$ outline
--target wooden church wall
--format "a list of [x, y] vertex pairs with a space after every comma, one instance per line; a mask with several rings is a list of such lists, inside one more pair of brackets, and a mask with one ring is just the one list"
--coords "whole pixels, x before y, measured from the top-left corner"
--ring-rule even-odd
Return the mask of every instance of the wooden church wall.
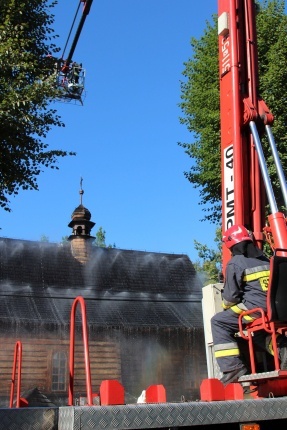
[[[47, 339], [34, 339], [23, 339], [21, 391], [23, 393], [36, 387], [51, 400], [63, 399], [67, 399], [69, 375], [68, 363], [69, 351], [69, 340]], [[102, 381], [106, 379], [115, 379], [121, 381], [121, 364], [119, 346], [115, 341], [89, 341], [91, 377], [92, 381], [93, 391], [97, 392]], [[9, 338], [0, 338], [0, 343], [2, 346], [0, 350], [0, 406], [7, 406], [9, 401], [14, 350], [16, 340]], [[86, 394], [86, 389], [84, 359], [82, 342], [76, 341], [75, 348], [75, 374], [74, 389], [75, 399]]]
[[[122, 383], [125, 389], [126, 397], [126, 403], [135, 403], [142, 391], [152, 384], [163, 384], [166, 389], [168, 401], [180, 401], [183, 397], [187, 400], [194, 400], [198, 398], [200, 381], [206, 376], [206, 363], [202, 328], [191, 329], [184, 328], [172, 329], [150, 329], [142, 327], [130, 329], [119, 328], [101, 329], [90, 329], [89, 340], [90, 362], [93, 392], [97, 394], [102, 381], [106, 379], [115, 379]], [[21, 394], [36, 387], [52, 401], [58, 405], [67, 405], [68, 377], [69, 339], [54, 332], [53, 334], [37, 336], [31, 334], [27, 336], [5, 336], [0, 337], [0, 406], [7, 406], [9, 401], [14, 348], [16, 340], [21, 340], [23, 344], [22, 385]], [[82, 340], [77, 338], [75, 348], [75, 375], [74, 388], [75, 400], [86, 394], [84, 358]]]

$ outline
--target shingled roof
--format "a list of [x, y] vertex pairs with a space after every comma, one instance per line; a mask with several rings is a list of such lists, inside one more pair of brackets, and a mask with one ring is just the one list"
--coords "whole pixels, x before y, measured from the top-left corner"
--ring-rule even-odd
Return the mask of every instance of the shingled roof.
[[59, 244], [8, 239], [2, 238], [0, 242], [0, 323], [8, 325], [18, 322], [29, 325], [44, 324], [65, 325], [69, 323], [71, 306], [74, 298], [80, 295], [86, 299], [89, 325], [102, 326], [122, 326], [193, 327], [202, 326], [201, 307], [201, 285], [190, 259], [185, 255], [147, 252], [93, 247], [88, 263], [82, 264], [72, 255], [70, 243]]

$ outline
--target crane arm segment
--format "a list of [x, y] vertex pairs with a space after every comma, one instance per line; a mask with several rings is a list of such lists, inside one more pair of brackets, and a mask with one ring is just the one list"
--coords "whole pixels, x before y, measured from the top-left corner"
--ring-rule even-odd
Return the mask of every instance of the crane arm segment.
[[[72, 60], [79, 38], [85, 22], [86, 18], [90, 11], [93, 0], [79, 0], [78, 6], [66, 43], [61, 59], [57, 60], [55, 64], [56, 74], [56, 85], [60, 92], [60, 99], [64, 101], [79, 103], [83, 106], [83, 98], [85, 95], [85, 70], [82, 66], [82, 64]], [[72, 42], [70, 50], [66, 59], [63, 58], [67, 46], [74, 27], [81, 4], [83, 2], [83, 8], [82, 15]]]
[[[235, 224], [242, 224], [254, 232], [254, 237], [258, 246], [262, 247], [264, 237], [265, 215], [265, 193], [266, 191], [272, 214], [268, 219], [272, 232], [275, 248], [287, 248], [287, 232], [284, 214], [279, 214], [274, 198], [273, 192], [261, 148], [260, 137], [266, 127], [268, 137], [273, 120], [273, 116], [264, 102], [258, 95], [258, 63], [256, 26], [255, 22], [256, 12], [256, 5], [254, 0], [218, 0], [219, 71], [220, 75], [220, 104], [221, 138], [222, 192], [222, 231]], [[228, 250], [223, 248], [223, 270], [230, 257]]]
[[83, 8], [82, 16], [75, 34], [69, 53], [65, 62], [66, 65], [69, 65], [73, 57], [74, 52], [78, 42], [81, 32], [85, 22], [86, 18], [90, 11], [90, 10], [93, 0], [80, 0], [80, 2], [84, 3]]

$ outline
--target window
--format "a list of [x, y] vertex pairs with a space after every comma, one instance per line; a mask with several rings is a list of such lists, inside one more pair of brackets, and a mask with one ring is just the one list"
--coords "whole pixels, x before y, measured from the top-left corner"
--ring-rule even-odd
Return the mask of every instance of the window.
[[66, 390], [66, 386], [67, 364], [67, 360], [66, 353], [62, 351], [58, 352], [54, 352], [52, 358], [52, 391], [64, 391]]

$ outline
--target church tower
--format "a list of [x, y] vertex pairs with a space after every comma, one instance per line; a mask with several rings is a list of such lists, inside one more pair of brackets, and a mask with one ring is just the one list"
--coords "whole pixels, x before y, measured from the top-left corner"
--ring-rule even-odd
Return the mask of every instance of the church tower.
[[80, 205], [76, 207], [71, 216], [72, 220], [68, 225], [72, 229], [72, 233], [67, 240], [71, 241], [72, 252], [75, 258], [79, 261], [84, 264], [88, 261], [93, 240], [96, 239], [91, 235], [91, 231], [95, 224], [95, 223], [91, 221], [91, 214], [89, 210], [83, 206], [83, 196], [84, 192], [82, 188], [82, 183], [83, 179], [81, 177], [80, 184]]

